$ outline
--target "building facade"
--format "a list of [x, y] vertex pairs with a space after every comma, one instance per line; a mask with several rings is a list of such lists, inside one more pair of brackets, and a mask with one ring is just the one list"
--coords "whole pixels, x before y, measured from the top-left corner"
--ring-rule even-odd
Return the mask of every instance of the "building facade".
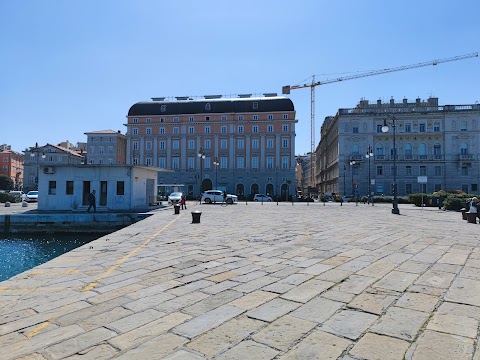
[[110, 165], [115, 164], [126, 164], [126, 151], [127, 137], [119, 131], [107, 130], [98, 131], [86, 132], [87, 138], [87, 164], [106, 164]]
[[[317, 187], [320, 192], [344, 195], [367, 195], [369, 187], [373, 195], [393, 195], [393, 182], [395, 174], [397, 187], [397, 195], [402, 196], [418, 192], [430, 193], [440, 190], [462, 190], [468, 193], [478, 193], [480, 181], [480, 104], [438, 106], [438, 98], [430, 98], [424, 102], [419, 99], [409, 103], [406, 98], [398, 104], [392, 98], [387, 104], [378, 99], [377, 104], [369, 104], [368, 100], [361, 100], [355, 108], [339, 109], [335, 117], [327, 117], [321, 129], [321, 140], [317, 150]], [[388, 132], [381, 131], [384, 125], [388, 125]], [[373, 156], [366, 158], [370, 148]], [[395, 149], [393, 144], [394, 134], [395, 129]]]
[[291, 99], [265, 93], [263, 97], [252, 97], [247, 94], [232, 98], [224, 98], [220, 96], [206, 96], [202, 99], [178, 98], [174, 101], [167, 101], [163, 98], [154, 98], [150, 101], [142, 102], [133, 105], [128, 112], [127, 135], [127, 163], [136, 165], [151, 166], [172, 170], [172, 172], [159, 174], [159, 184], [184, 184], [184, 192], [191, 196], [198, 196], [201, 191], [216, 188], [236, 194], [241, 198], [258, 193], [264, 193], [285, 198], [294, 193], [295, 183], [295, 111]]
[[24, 155], [20, 153], [11, 150], [11, 146], [4, 144], [0, 146], [0, 175], [4, 175], [11, 178], [15, 190], [23, 190], [24, 174]]
[[75, 150], [56, 145], [48, 144], [39, 147], [37, 143], [35, 146], [30, 148], [25, 151], [24, 170], [24, 191], [27, 192], [31, 190], [38, 190], [38, 185], [39, 171], [40, 166], [52, 167], [58, 165], [78, 165], [85, 161], [84, 156]]

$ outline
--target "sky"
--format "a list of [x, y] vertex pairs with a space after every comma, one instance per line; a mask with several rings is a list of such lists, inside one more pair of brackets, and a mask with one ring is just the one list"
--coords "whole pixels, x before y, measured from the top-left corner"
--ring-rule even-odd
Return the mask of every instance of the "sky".
[[[86, 142], [85, 132], [110, 129], [124, 133], [129, 108], [137, 102], [159, 97], [276, 93], [281, 95], [282, 86], [311, 83], [312, 75], [318, 81], [458, 56], [480, 51], [480, 0], [451, 1], [321, 0], [203, 0], [162, 1], [158, 0], [23, 0], [0, 0], [0, 7], [0, 144], [10, 144], [14, 151], [21, 152], [34, 145], [57, 144], [63, 141]], [[470, 104], [480, 101], [480, 57], [319, 86], [315, 87], [315, 146], [320, 139], [320, 128], [325, 116], [333, 116], [341, 108], [354, 108], [363, 97], [371, 102], [408, 99], [439, 97], [439, 105]], [[305, 154], [311, 150], [310, 88], [292, 90], [289, 96], [294, 104], [297, 117], [295, 154]]]

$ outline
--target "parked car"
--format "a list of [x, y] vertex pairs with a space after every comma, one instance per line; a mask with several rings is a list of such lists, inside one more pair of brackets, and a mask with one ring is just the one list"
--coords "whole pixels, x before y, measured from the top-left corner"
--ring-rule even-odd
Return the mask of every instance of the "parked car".
[[172, 192], [168, 197], [168, 202], [172, 204], [176, 204], [179, 203], [183, 194], [180, 192]]
[[[206, 203], [208, 204], [218, 202], [218, 203], [222, 203], [224, 198], [223, 195], [223, 191], [219, 190], [207, 190], [209, 191], [205, 191], [202, 195], [201, 201]], [[226, 197], [226, 203], [228, 204], [232, 204], [236, 202], [237, 202], [238, 198], [236, 195], [227, 194]]]
[[259, 194], [255, 194], [253, 200], [254, 201], [259, 201], [268, 202], [272, 201], [272, 197], [268, 196], [269, 195]]
[[17, 203], [18, 202], [25, 201], [26, 196], [24, 192], [22, 191], [10, 191], [9, 194], [15, 197]]
[[25, 201], [28, 202], [37, 202], [38, 200], [38, 191], [30, 191], [26, 194], [25, 199]]
[[351, 201], [352, 197], [350, 196], [343, 196], [342, 198], [343, 202], [347, 202]]

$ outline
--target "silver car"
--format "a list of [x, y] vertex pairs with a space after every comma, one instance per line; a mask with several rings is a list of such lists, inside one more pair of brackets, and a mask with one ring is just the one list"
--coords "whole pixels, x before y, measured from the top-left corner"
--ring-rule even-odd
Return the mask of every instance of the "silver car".
[[179, 192], [172, 192], [168, 197], [168, 202], [172, 204], [176, 204], [179, 203], [182, 197], [183, 193]]

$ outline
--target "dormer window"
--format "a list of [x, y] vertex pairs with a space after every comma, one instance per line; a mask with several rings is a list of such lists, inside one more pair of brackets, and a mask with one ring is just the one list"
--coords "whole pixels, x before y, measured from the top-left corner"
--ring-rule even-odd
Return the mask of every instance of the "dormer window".
[[151, 118], [146, 118], [146, 123], [151, 123]]
[[205, 110], [210, 111], [211, 109], [211, 105], [212, 104], [208, 103], [206, 104], [205, 105]]
[[166, 107], [166, 105], [161, 105], [161, 112], [166, 112], [167, 105]]
[[138, 123], [138, 118], [133, 118], [133, 123]]
[[258, 102], [253, 102], [253, 109], [258, 109]]

